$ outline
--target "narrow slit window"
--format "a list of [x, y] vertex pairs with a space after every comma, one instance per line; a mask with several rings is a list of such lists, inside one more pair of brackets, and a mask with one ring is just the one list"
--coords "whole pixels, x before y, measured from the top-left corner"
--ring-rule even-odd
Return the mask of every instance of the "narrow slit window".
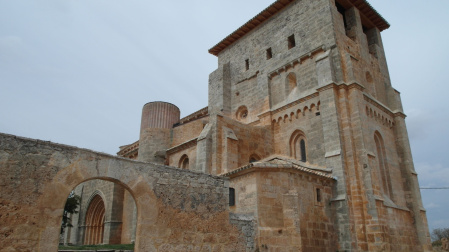
[[233, 188], [229, 188], [229, 206], [235, 206], [235, 189]]
[[266, 52], [266, 56], [267, 60], [272, 58], [272, 51], [271, 47], [267, 49]]
[[317, 202], [321, 202], [321, 192], [319, 188], [316, 188], [316, 200]]
[[288, 49], [290, 49], [296, 46], [295, 39], [294, 35], [292, 35], [288, 37]]
[[246, 59], [245, 62], [245, 69], [248, 70], [249, 70], [249, 59]]
[[301, 161], [306, 162], [306, 148], [304, 139], [301, 139], [300, 142], [301, 157]]

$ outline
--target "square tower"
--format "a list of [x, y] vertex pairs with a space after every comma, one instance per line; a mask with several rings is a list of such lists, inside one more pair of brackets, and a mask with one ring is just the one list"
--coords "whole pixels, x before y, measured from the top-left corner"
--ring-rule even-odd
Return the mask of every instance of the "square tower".
[[[210, 53], [218, 57], [218, 69], [211, 73], [209, 79], [209, 120], [211, 127], [210, 157], [206, 172], [231, 176], [231, 186], [243, 186], [232, 171], [250, 162], [250, 155], [258, 155], [262, 161], [273, 160], [273, 156], [296, 160], [303, 167], [322, 171], [328, 169], [332, 170], [331, 175], [336, 178], [328, 208], [332, 213], [338, 250], [357, 251], [415, 251], [430, 250], [430, 240], [425, 211], [423, 207], [416, 173], [414, 167], [399, 92], [392, 88], [380, 33], [391, 25], [366, 1], [346, 0], [278, 0], [210, 49]], [[234, 210], [259, 214], [259, 221], [264, 222], [261, 216], [261, 205], [256, 204], [250, 212], [247, 207]], [[319, 249], [305, 245], [309, 241], [301, 233], [303, 249]], [[260, 228], [272, 228], [282, 226], [278, 222], [275, 226], [266, 225]], [[252, 183], [264, 183], [254, 177]], [[230, 138], [226, 132], [232, 132], [236, 137]], [[260, 194], [261, 190], [257, 185], [255, 191]]]

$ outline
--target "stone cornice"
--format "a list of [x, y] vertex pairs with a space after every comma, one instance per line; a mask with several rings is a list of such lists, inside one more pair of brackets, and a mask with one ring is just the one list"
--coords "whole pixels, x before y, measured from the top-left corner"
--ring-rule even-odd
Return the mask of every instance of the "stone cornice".
[[338, 87], [338, 85], [334, 83], [330, 83], [326, 85], [318, 88], [316, 89], [319, 93], [320, 92], [330, 89], [333, 89]]
[[314, 92], [314, 93], [308, 95], [292, 102], [282, 106], [276, 109], [264, 112], [258, 115], [259, 118], [264, 118], [262, 117], [270, 116], [277, 113], [292, 107], [296, 105], [314, 98], [319, 96], [319, 94], [318, 92]]
[[205, 107], [183, 118], [181, 118], [179, 123], [180, 125], [199, 119], [205, 117], [209, 115], [208, 111], [208, 107]]
[[406, 118], [406, 115], [401, 111], [395, 111], [393, 114], [394, 117], [400, 117], [404, 119]]
[[167, 149], [166, 154], [167, 152], [167, 156], [168, 155], [184, 150], [194, 146], [196, 146], [197, 142], [197, 138], [193, 138], [193, 139], [187, 141], [171, 148]]
[[289, 68], [291, 68], [295, 66], [293, 65], [300, 64], [307, 59], [312, 57], [316, 54], [323, 51], [324, 52], [325, 50], [326, 52], [324, 44], [320, 46], [315, 48], [305, 53], [299, 57], [287, 63], [268, 73], [267, 75], [269, 79], [273, 78], [276, 75], [280, 74], [280, 73], [285, 71]]
[[395, 113], [400, 113], [404, 114], [401, 112], [394, 112], [390, 110], [390, 109], [374, 98], [372, 97], [368, 94], [364, 93], [363, 96], [365, 101], [366, 101], [390, 116], [394, 117]]

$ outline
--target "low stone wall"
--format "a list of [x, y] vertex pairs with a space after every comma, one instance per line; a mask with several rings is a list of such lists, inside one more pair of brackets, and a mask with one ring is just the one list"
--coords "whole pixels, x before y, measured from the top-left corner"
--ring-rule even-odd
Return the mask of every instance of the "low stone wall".
[[254, 247], [253, 232], [248, 222], [234, 218], [230, 220], [228, 208], [228, 183], [227, 179], [175, 168], [130, 160], [74, 147], [37, 140], [23, 138], [0, 133], [0, 237], [1, 251], [57, 251], [63, 207], [70, 191], [82, 182], [93, 179], [101, 179], [118, 183], [127, 189], [134, 198], [137, 206], [137, 223], [135, 251], [250, 251]]

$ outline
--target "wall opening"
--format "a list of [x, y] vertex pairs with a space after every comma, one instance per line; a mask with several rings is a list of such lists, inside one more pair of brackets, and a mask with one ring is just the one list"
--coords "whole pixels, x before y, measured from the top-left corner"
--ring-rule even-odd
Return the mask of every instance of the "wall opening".
[[229, 206], [235, 206], [235, 189], [233, 188], [229, 188]]
[[266, 52], [266, 58], [267, 60], [272, 58], [272, 51], [271, 47], [267, 49]]
[[288, 49], [290, 49], [296, 46], [295, 38], [294, 35], [292, 35], [288, 37]]
[[246, 59], [245, 62], [245, 70], [249, 70], [249, 59]]
[[292, 157], [303, 162], [307, 162], [307, 147], [305, 134], [301, 131], [300, 130], [296, 130], [292, 135], [290, 139], [289, 146], [290, 144], [290, 153], [291, 157]]
[[377, 49], [376, 45], [380, 47], [381, 47], [381, 42], [380, 33], [377, 29], [376, 27], [369, 27], [363, 26], [363, 31], [366, 37], [367, 41], [367, 45], [370, 53], [377, 58], [378, 57], [377, 53]]
[[300, 142], [301, 155], [300, 156], [301, 159], [300, 160], [304, 162], [306, 162], [306, 153], [305, 140], [303, 139], [301, 139]]
[[342, 15], [342, 18], [345, 30], [349, 29], [348, 28], [348, 26], [345, 14], [346, 10], [340, 3], [336, 2], [335, 3], [336, 7], [338, 12]]
[[89, 245], [112, 244], [125, 244], [129, 249], [133, 249], [136, 237], [137, 217], [137, 209], [135, 201], [130, 192], [121, 184], [101, 179], [94, 179], [82, 183], [75, 187], [69, 196], [68, 200], [65, 205], [66, 210], [70, 199], [77, 196], [78, 202], [74, 211], [66, 214], [69, 224], [63, 219], [61, 226], [60, 245], [60, 249], [74, 249], [78, 246]]
[[316, 188], [316, 200], [317, 202], [321, 202], [321, 192], [320, 188]]
[[240, 106], [237, 110], [235, 115], [237, 120], [242, 121], [246, 121], [248, 117], [248, 110], [246, 106], [242, 105], [243, 106]]
[[345, 6], [341, 3], [337, 2], [335, 2], [336, 7], [338, 12], [342, 15], [342, 20], [344, 27], [346, 36], [354, 40], [356, 39], [355, 29], [352, 28], [357, 24], [356, 19], [355, 13], [353, 7], [349, 6]]
[[185, 153], [180, 159], [178, 167], [184, 169], [189, 169], [189, 159], [187, 155]]

